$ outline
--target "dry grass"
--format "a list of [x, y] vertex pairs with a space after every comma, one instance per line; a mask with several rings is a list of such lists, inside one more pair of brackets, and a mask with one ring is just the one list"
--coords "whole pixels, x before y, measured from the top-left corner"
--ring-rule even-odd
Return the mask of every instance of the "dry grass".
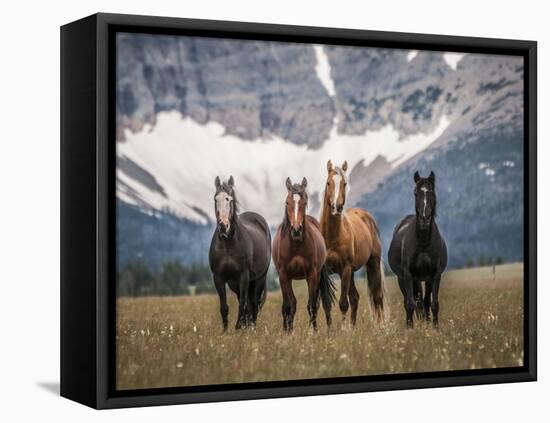
[[[523, 364], [523, 264], [497, 266], [495, 281], [490, 267], [446, 272], [440, 292], [440, 328], [435, 329], [424, 323], [416, 324], [413, 330], [406, 330], [401, 296], [395, 278], [386, 278], [391, 314], [383, 328], [372, 321], [365, 290], [365, 283], [361, 283], [357, 328], [353, 329], [342, 323], [337, 304], [333, 310], [334, 325], [329, 332], [324, 323], [324, 314], [320, 312], [320, 330], [315, 335], [308, 327], [305, 282], [295, 282], [298, 305], [294, 331], [290, 336], [282, 332], [281, 297], [279, 292], [269, 293], [255, 330], [236, 331], [232, 328], [225, 334], [221, 333], [218, 298], [212, 295], [192, 297], [118, 299], [117, 346], [117, 389], [148, 388], [360, 375], [519, 366]], [[230, 325], [235, 323], [236, 301], [230, 294]]]

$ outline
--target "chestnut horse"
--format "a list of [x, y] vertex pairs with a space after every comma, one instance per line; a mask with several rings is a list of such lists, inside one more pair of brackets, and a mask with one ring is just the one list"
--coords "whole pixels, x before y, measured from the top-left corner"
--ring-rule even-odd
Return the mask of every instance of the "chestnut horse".
[[359, 296], [354, 279], [354, 272], [365, 266], [367, 275], [367, 285], [371, 303], [374, 307], [379, 323], [384, 317], [384, 278], [381, 257], [381, 242], [377, 225], [372, 215], [365, 210], [358, 208], [344, 209], [348, 185], [346, 173], [347, 169], [347, 160], [341, 167], [333, 166], [330, 159], [327, 164], [328, 173], [320, 221], [321, 229], [327, 249], [326, 265], [341, 277], [341, 291], [339, 304], [344, 320], [351, 304], [351, 324], [355, 325], [359, 300]]
[[317, 329], [317, 314], [320, 296], [326, 317], [327, 326], [331, 325], [331, 307], [335, 299], [334, 286], [325, 266], [326, 251], [324, 239], [320, 231], [320, 225], [316, 219], [306, 214], [308, 196], [306, 191], [307, 181], [304, 177], [301, 184], [293, 184], [288, 177], [286, 181], [287, 192], [284, 220], [278, 228], [273, 241], [272, 256], [279, 277], [283, 300], [282, 312], [284, 331], [292, 332], [294, 316], [296, 311], [296, 301], [291, 282], [298, 279], [306, 279], [309, 293], [308, 310], [311, 325], [316, 332]]

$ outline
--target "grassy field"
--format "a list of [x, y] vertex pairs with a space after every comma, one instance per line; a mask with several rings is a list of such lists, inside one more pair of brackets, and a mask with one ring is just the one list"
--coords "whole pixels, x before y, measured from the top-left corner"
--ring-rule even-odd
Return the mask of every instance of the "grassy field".
[[333, 326], [329, 332], [320, 311], [320, 332], [314, 333], [308, 328], [307, 295], [304, 281], [294, 282], [298, 305], [293, 334], [287, 335], [282, 331], [281, 296], [279, 292], [269, 293], [255, 330], [234, 331], [237, 306], [234, 295], [230, 294], [230, 330], [222, 335], [217, 296], [209, 295], [190, 297], [119, 299], [117, 305], [117, 389], [130, 389], [312, 378], [519, 366], [523, 365], [523, 264], [507, 264], [496, 267], [495, 278], [490, 267], [451, 271], [444, 274], [440, 291], [440, 325], [437, 330], [421, 321], [411, 330], [406, 330], [402, 298], [395, 278], [386, 277], [387, 296], [390, 306], [390, 316], [382, 327], [372, 321], [364, 282], [359, 283], [361, 296], [357, 326], [353, 329], [341, 322], [341, 314], [336, 304], [333, 310]]

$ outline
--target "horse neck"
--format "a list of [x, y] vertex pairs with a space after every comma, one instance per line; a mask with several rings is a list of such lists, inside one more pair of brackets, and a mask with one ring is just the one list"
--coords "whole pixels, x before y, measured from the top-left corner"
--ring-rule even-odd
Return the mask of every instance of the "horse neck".
[[344, 212], [339, 215], [332, 215], [329, 210], [329, 206], [328, 208], [325, 201], [323, 208], [321, 219], [321, 227], [323, 235], [326, 241], [338, 239], [343, 225]]
[[222, 243], [227, 244], [231, 244], [238, 240], [240, 238], [241, 234], [241, 222], [238, 215], [237, 216], [236, 212], [231, 220], [231, 233], [229, 237], [227, 238], [219, 237]]
[[421, 229], [419, 224], [419, 220], [417, 217], [416, 222], [416, 233], [420, 246], [427, 246], [429, 243], [431, 239], [435, 222], [433, 216], [432, 216], [430, 220], [430, 224], [428, 228], [426, 229]]

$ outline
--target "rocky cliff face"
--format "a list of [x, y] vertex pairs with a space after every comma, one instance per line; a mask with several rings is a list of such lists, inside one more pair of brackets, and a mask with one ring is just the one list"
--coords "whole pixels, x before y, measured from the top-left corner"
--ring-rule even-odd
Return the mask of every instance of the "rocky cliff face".
[[120, 139], [125, 129], [140, 130], [145, 122], [154, 124], [157, 113], [161, 111], [176, 110], [200, 123], [212, 121], [221, 123], [228, 133], [244, 139], [268, 138], [275, 135], [294, 143], [317, 147], [326, 140], [336, 117], [338, 132], [345, 134], [361, 134], [391, 124], [404, 136], [432, 130], [444, 115], [450, 117], [458, 130], [474, 132], [480, 126], [487, 127], [503, 124], [518, 126], [521, 122], [523, 82], [523, 65], [517, 57], [467, 54], [453, 70], [441, 52], [417, 52], [411, 59], [411, 51], [401, 50], [324, 46], [336, 94], [331, 96], [316, 75], [317, 60], [312, 46], [300, 44], [136, 34], [120, 34], [117, 40], [117, 115]]
[[390, 124], [399, 129], [403, 136], [429, 131], [435, 127], [442, 116], [447, 116], [454, 124], [463, 123], [461, 130], [473, 132], [481, 126], [486, 127], [504, 123], [517, 125], [524, 105], [516, 97], [522, 93], [523, 75], [523, 64], [516, 58], [503, 56], [465, 55], [453, 69], [444, 59], [445, 54], [438, 52], [419, 52], [410, 59], [410, 53], [402, 50], [345, 48], [341, 47], [327, 47], [337, 94], [336, 105], [340, 131], [346, 133], [363, 133], [367, 130]]
[[[454, 70], [444, 61], [442, 53], [420, 52], [409, 62], [406, 53], [398, 50], [370, 50], [348, 53], [343, 48], [328, 48], [328, 54], [332, 65], [337, 95], [338, 131], [345, 133], [362, 133], [368, 128], [378, 128], [391, 123], [404, 137], [433, 130], [443, 116], [450, 120], [450, 125], [434, 144], [421, 154], [430, 154], [455, 142], [477, 142], [490, 136], [511, 135], [523, 132], [523, 65], [521, 59], [505, 56], [465, 55]], [[366, 194], [397, 169], [390, 166], [381, 167], [382, 162], [356, 166], [352, 174], [352, 183], [368, 179], [368, 184], [354, 184], [366, 188], [361, 192], [356, 194], [356, 198]]]
[[154, 123], [156, 114], [161, 111], [176, 110], [200, 123], [212, 121], [222, 124], [228, 133], [246, 140], [269, 137], [275, 135], [298, 144], [318, 145], [329, 136], [334, 112], [331, 99], [314, 72], [316, 61], [314, 50], [310, 45], [276, 43], [207, 38], [121, 34], [117, 40], [117, 120], [120, 130], [117, 138], [123, 139], [123, 129], [140, 130], [144, 123]]

